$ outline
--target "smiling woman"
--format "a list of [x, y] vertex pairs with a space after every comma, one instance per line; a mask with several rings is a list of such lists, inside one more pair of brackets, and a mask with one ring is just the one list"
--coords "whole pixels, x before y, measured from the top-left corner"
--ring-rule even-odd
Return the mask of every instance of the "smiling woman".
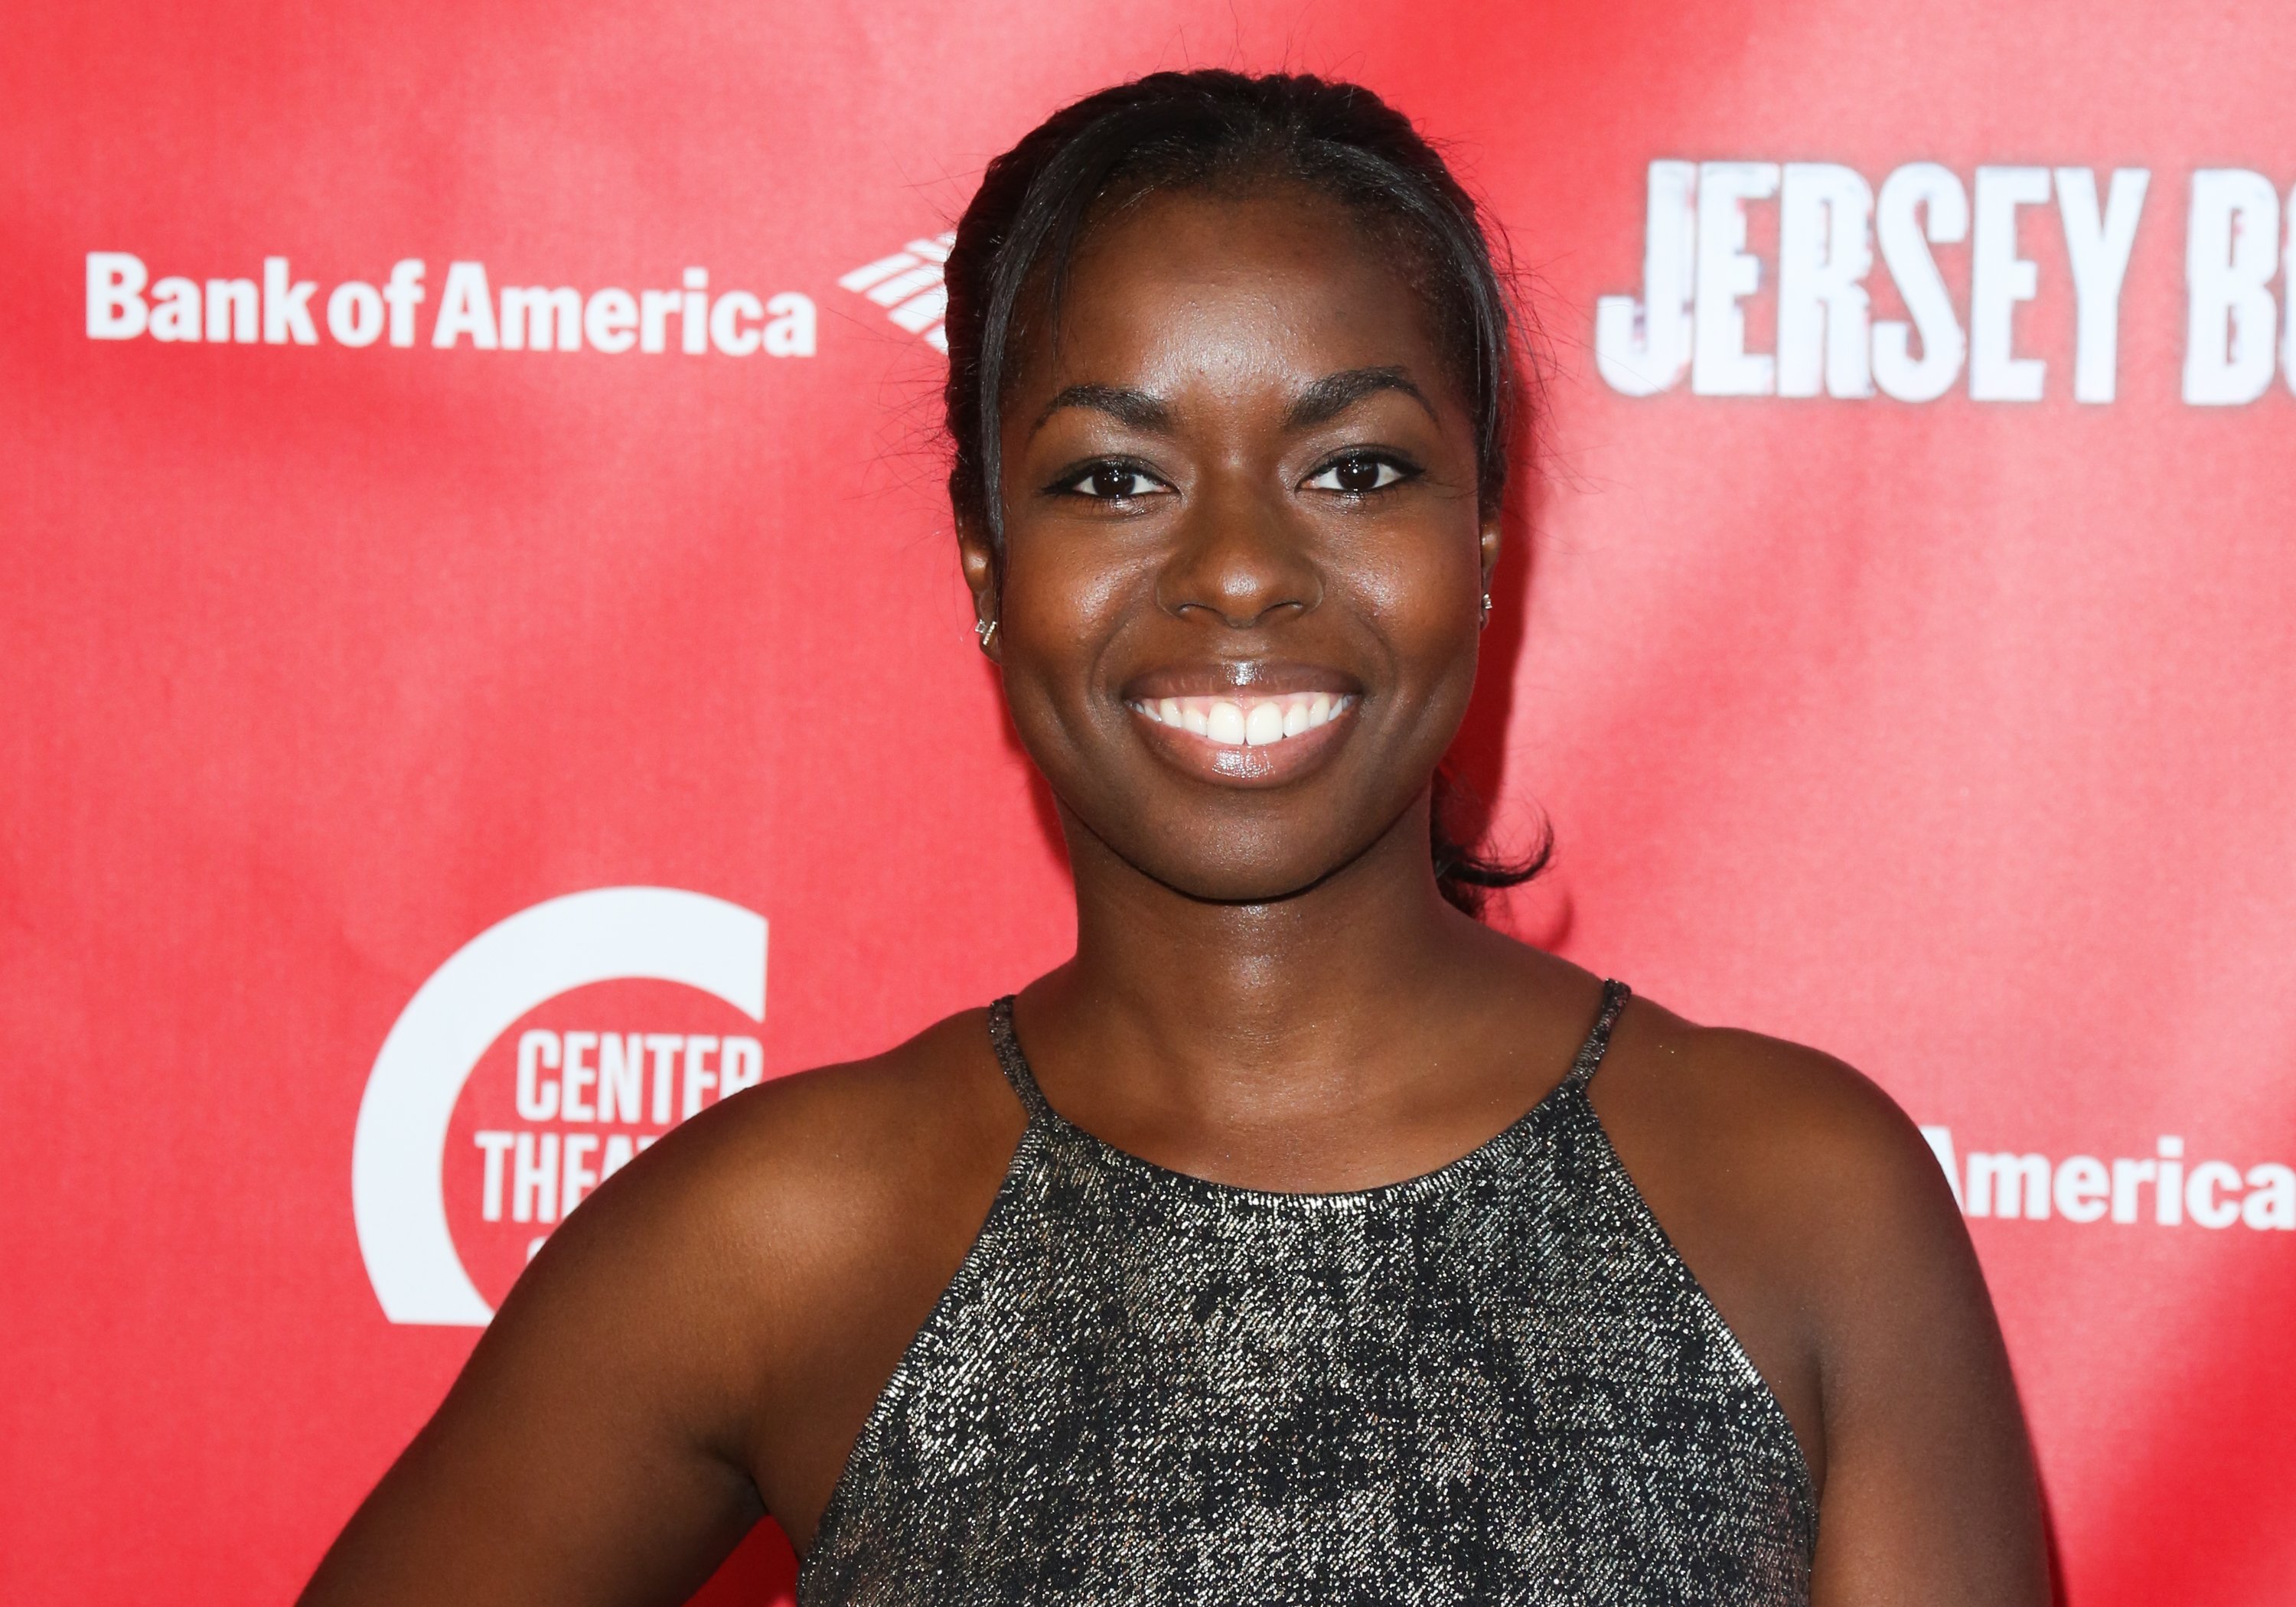
[[[1101, 94], [1054, 115], [988, 171], [949, 264], [947, 420], [955, 451], [949, 487], [960, 522], [1001, 548], [1005, 434], [1015, 416], [1011, 389], [1029, 358], [1032, 324], [1055, 333], [1080, 249], [1102, 256], [1128, 248], [1104, 237], [1144, 202], [1185, 193], [1234, 199], [1290, 190], [1357, 247], [1374, 247], [1374, 283], [1354, 285], [1385, 317], [1414, 320], [1434, 361], [1433, 392], [1467, 411], [1474, 513], [1486, 522], [1481, 583], [1496, 554], [1496, 519], [1510, 477], [1509, 437], [1520, 421], [1524, 387], [1513, 337], [1510, 302], [1471, 199], [1406, 119], [1357, 86], [1203, 73], [1160, 75]], [[1380, 391], [1411, 399], [1435, 423], [1437, 404], [1404, 367], [1384, 362], [1311, 376], [1285, 401], [1286, 422], [1295, 434], [1328, 430]], [[1472, 913], [1488, 891], [1527, 881], [1546, 861], [1543, 849], [1515, 865], [1480, 856], [1449, 836], [1443, 777], [1433, 780], [1427, 820], [1441, 891]], [[1361, 507], [1377, 492], [1423, 477], [1427, 468], [1390, 443], [1322, 463], [1301, 488]], [[1095, 409], [1138, 430], [1170, 432], [1170, 406], [1141, 389], [1088, 381], [1066, 386], [1033, 415], [1033, 438], [1061, 407]], [[1134, 459], [1094, 462], [1062, 488], [1123, 506], [1171, 488]], [[1268, 756], [1226, 756], [1226, 773], [1239, 779], [1269, 769]], [[1477, 586], [1480, 618], [1488, 618], [1488, 592]]]
[[701, 1114], [608, 1181], [543, 1248], [442, 1407], [336, 1543], [307, 1602], [673, 1601], [766, 1513], [800, 1546], [805, 1603], [2035, 1603], [2046, 1598], [2038, 1494], [2020, 1413], [1985, 1291], [1945, 1182], [1912, 1124], [1856, 1072], [1807, 1049], [1691, 1023], [1471, 918], [1474, 892], [1524, 873], [1466, 856], [1436, 830], [1435, 777], [1474, 685], [1517, 399], [1505, 299], [1471, 202], [1405, 118], [1349, 85], [1210, 72], [1154, 76], [1068, 107], [990, 167], [948, 259], [952, 489], [963, 565], [1016, 728], [1055, 798], [1077, 882], [1076, 955], [1021, 991], [872, 1059], [751, 1088]]

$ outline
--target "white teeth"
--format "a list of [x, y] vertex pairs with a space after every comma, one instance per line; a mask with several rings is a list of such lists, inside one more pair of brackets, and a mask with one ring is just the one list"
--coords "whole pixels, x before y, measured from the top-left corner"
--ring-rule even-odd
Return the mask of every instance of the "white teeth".
[[1227, 747], [1267, 747], [1319, 727], [1352, 706], [1352, 698], [1320, 692], [1291, 693], [1273, 698], [1244, 699], [1195, 696], [1136, 701], [1129, 706], [1152, 721], [1188, 731]]

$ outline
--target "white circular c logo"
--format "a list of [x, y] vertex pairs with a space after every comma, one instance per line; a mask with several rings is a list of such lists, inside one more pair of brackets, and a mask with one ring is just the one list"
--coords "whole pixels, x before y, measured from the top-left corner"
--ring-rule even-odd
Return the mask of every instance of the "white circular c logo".
[[706, 895], [661, 887], [599, 889], [548, 900], [497, 922], [458, 950], [417, 991], [391, 1029], [373, 1064], [359, 1111], [354, 1143], [352, 1185], [356, 1231], [372, 1284], [388, 1318], [394, 1323], [483, 1326], [493, 1316], [455, 1251], [447, 1217], [443, 1185], [444, 1150], [451, 1117], [467, 1078], [490, 1045], [514, 1022], [554, 996], [593, 983], [621, 980], [664, 980], [701, 989], [762, 1023], [765, 1009], [767, 922], [754, 912]]

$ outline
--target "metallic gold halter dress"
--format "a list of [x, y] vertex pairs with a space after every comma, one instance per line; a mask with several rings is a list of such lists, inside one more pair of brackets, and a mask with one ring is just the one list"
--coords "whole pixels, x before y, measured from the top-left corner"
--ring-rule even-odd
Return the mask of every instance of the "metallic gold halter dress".
[[1304, 1196], [1230, 1187], [1180, 1175], [1112, 1148], [1065, 1120], [1044, 1101], [1013, 1035], [1009, 998], [991, 1010], [990, 1036], [1030, 1120], [979, 1238], [879, 1398], [830, 1501], [799, 1579], [802, 1607], [1163, 1603], [1218, 1607], [1671, 1603], [1733, 1607], [1807, 1603], [1817, 1513], [1807, 1471], [1783, 1410], [1658, 1226], [1611, 1149], [1587, 1094], [1628, 989], [1607, 983], [1600, 1018], [1563, 1081], [1525, 1117], [1469, 1154], [1423, 1177], [1363, 1192]]

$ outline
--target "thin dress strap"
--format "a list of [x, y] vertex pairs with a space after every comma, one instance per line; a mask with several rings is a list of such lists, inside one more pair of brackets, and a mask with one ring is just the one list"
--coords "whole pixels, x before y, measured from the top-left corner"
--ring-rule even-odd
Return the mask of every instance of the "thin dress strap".
[[1013, 996], [1008, 995], [995, 1000], [988, 1012], [988, 1032], [1000, 1068], [1033, 1123], [1052, 1114], [1017, 1040], [1013, 1025]]
[[1600, 1010], [1589, 1035], [1578, 1051], [1562, 1085], [1565, 1088], [1583, 1088], [1590, 1081], [1603, 1059], [1616, 1021], [1632, 993], [1628, 985], [1616, 980], [1606, 980], [1603, 986]]

